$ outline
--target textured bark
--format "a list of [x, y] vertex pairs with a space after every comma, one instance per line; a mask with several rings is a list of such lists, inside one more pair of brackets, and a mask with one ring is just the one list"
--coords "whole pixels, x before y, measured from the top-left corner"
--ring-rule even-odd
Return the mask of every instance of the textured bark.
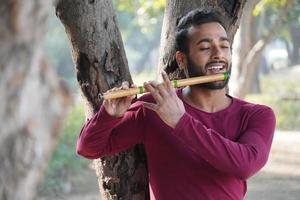
[[[104, 92], [113, 87], [118, 86], [124, 81], [132, 82], [119, 30], [117, 26], [115, 12], [110, 0], [95, 1], [93, 0], [86, 1], [78, 0], [58, 0], [56, 7], [56, 13], [65, 27], [68, 36], [71, 43], [73, 61], [77, 75], [77, 79], [84, 99], [87, 118], [90, 118], [99, 108], [102, 103], [97, 94]], [[112, 156], [99, 159], [94, 161], [102, 199], [126, 199], [130, 200], [135, 199], [146, 199], [149, 197], [147, 172], [146, 165], [146, 160], [143, 146], [138, 145], [131, 150]]]
[[28, 0], [0, 1], [0, 27], [0, 38], [1, 42], [0, 47], [0, 100], [1, 104], [0, 115], [0, 199], [5, 200], [28, 200], [33, 199], [36, 194], [36, 188], [41, 179], [54, 147], [57, 142], [60, 128], [62, 128], [63, 122], [70, 99], [67, 91], [62, 88], [55, 74], [48, 65], [42, 54], [42, 44], [46, 26], [46, 22], [51, 5], [51, 1], [47, 0], [34, 1]]
[[293, 0], [287, 0], [285, 4], [274, 23], [271, 26], [267, 35], [266, 35], [258, 41], [255, 44], [247, 54], [244, 58], [239, 58], [244, 60], [241, 63], [241, 71], [239, 75], [238, 76], [238, 87], [236, 91], [234, 91], [234, 96], [236, 96], [240, 98], [245, 98], [246, 94], [249, 93], [250, 87], [254, 78], [253, 78], [255, 74], [257, 69], [257, 65], [258, 61], [262, 52], [266, 46], [281, 27], [283, 22], [283, 20], [287, 14], [293, 3]]
[[215, 8], [219, 10], [224, 16], [226, 22], [228, 22], [227, 26], [228, 30], [228, 38], [232, 41], [235, 33], [238, 27], [243, 8], [246, 0], [232, 0], [228, 1], [218, 0], [201, 0], [203, 1], [196, 0], [192, 0], [187, 2], [178, 0], [169, 0], [166, 7], [163, 25], [161, 37], [161, 43], [159, 65], [159, 70], [165, 70], [169, 75], [171, 79], [178, 78], [183, 78], [184, 76], [180, 71], [176, 62], [175, 57], [174, 37], [176, 25], [180, 18], [185, 14], [191, 10], [198, 8], [204, 9], [211, 8]]

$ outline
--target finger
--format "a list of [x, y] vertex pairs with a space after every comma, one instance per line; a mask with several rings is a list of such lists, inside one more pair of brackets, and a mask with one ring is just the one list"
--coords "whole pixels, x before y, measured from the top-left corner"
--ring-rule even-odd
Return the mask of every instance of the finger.
[[[131, 95], [133, 96], [128, 96], [128, 97], [130, 100], [131, 101], [137, 97], [137, 95]], [[137, 88], [137, 85], [133, 83], [132, 85], [131, 83], [131, 88]]]
[[112, 88], [111, 88], [107, 90], [104, 94], [107, 93], [112, 92], [115, 88], [116, 87]]
[[157, 103], [162, 104], [163, 100], [158, 90], [158, 89], [155, 88], [155, 83], [149, 83], [145, 82], [144, 85], [145, 89], [150, 92], [153, 97]]
[[119, 90], [120, 88], [115, 87], [110, 90], [108, 91], [112, 91], [111, 92]]
[[144, 102], [143, 105], [145, 108], [152, 110], [156, 112], [158, 108], [158, 105], [156, 104], [151, 103], [147, 102]]
[[161, 96], [163, 97], [167, 97], [169, 94], [165, 85], [164, 84], [160, 84], [157, 86], [157, 90], [158, 89]]
[[131, 101], [137, 97], [137, 95], [130, 95], [132, 96], [127, 96], [127, 100], [131, 102]]
[[162, 73], [162, 76], [164, 83], [166, 86], [168, 90], [173, 90], [174, 88], [172, 85], [171, 81], [170, 81], [168, 76], [166, 72], [164, 71], [162, 71], [161, 75]]
[[131, 86], [131, 88], [137, 88], [137, 85], [133, 83]]
[[131, 105], [132, 100], [136, 97], [134, 96], [127, 96], [125, 99], [124, 97], [122, 101], [120, 101], [122, 105], [127, 107], [127, 106]]
[[109, 104], [109, 100], [104, 99], [103, 102], [103, 106], [107, 107]]
[[152, 87], [157, 88], [159, 84], [158, 82], [154, 81], [149, 81], [148, 83], [152, 85]]
[[122, 82], [122, 87], [121, 85], [122, 89], [128, 89], [129, 87], [129, 83], [127, 81], [123, 81], [125, 82]]
[[150, 83], [153, 87], [153, 88], [157, 89], [159, 93], [161, 96], [162, 97], [164, 97], [168, 95], [168, 92], [166, 90], [165, 85], [161, 83], [157, 83], [156, 81], [151, 81]]

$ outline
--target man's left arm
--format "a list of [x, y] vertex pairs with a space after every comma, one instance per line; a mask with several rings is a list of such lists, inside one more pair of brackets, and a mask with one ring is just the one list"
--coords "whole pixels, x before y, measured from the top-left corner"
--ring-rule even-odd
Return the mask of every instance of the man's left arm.
[[244, 180], [251, 176], [264, 166], [267, 161], [269, 154], [274, 133], [276, 120], [272, 109], [265, 106], [260, 106], [252, 115], [249, 120], [247, 128], [241, 135], [241, 136], [237, 141], [233, 141], [222, 136], [221, 134], [214, 130], [206, 127], [198, 120], [194, 118], [185, 111], [183, 103], [177, 96], [175, 90], [172, 86], [167, 74], [163, 72], [162, 76], [165, 84], [149, 83], [145, 83], [144, 87], [151, 93], [157, 104], [149, 103], [144, 103], [145, 107], [154, 111], [155, 111], [164, 122], [174, 129], [173, 134], [181, 140], [191, 151], [205, 160], [215, 168], [226, 173], [231, 174], [239, 178]]
[[187, 113], [181, 118], [174, 130], [174, 135], [184, 142], [188, 148], [211, 164], [212, 166], [221, 171], [234, 175], [239, 178], [244, 180], [251, 176], [264, 166], [267, 161], [269, 154], [274, 133], [276, 120], [272, 109], [262, 105], [258, 110], [251, 115], [248, 123], [247, 128], [237, 141], [230, 140], [224, 137], [215, 130], [207, 128], [199, 121], [191, 116]]

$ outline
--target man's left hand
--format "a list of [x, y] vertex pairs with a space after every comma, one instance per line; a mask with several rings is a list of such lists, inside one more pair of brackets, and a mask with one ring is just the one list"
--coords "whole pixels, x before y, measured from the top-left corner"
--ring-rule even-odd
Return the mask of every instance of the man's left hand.
[[175, 128], [180, 119], [184, 114], [185, 113], [185, 109], [182, 101], [177, 95], [175, 89], [172, 85], [166, 73], [163, 70], [162, 75], [162, 77], [164, 82], [161, 84], [156, 83], [158, 82], [150, 82], [144, 83], [144, 86], [147, 91], [149, 91], [155, 100], [157, 104], [145, 102], [144, 103], [143, 105], [147, 108], [152, 110], [156, 112], [163, 121], [168, 125], [173, 128]]

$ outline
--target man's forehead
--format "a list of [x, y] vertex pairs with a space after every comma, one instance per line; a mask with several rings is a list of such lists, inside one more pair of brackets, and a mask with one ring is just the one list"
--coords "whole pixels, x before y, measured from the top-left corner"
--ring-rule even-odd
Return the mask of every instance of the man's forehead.
[[224, 40], [224, 38], [227, 38], [227, 34], [224, 28], [220, 23], [216, 22], [208, 22], [210, 23], [205, 23], [197, 26], [193, 26], [189, 28], [189, 35], [191, 38], [197, 37], [194, 39], [201, 37], [202, 38], [220, 39]]

